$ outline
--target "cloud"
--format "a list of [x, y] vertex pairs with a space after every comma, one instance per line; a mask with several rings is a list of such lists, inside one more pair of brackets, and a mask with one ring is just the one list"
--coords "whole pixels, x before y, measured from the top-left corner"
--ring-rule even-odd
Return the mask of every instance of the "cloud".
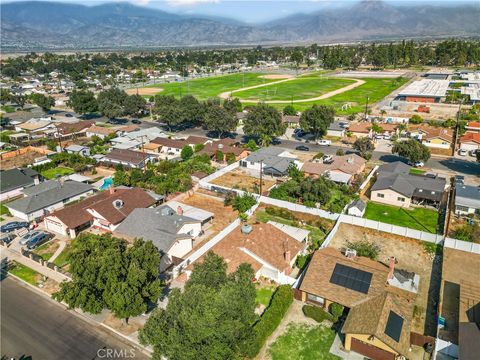
[[172, 6], [184, 6], [195, 5], [205, 3], [218, 3], [221, 1], [219, 0], [167, 0], [167, 3]]
[[136, 5], [138, 5], [145, 6], [149, 4], [151, 0], [130, 0], [130, 2]]

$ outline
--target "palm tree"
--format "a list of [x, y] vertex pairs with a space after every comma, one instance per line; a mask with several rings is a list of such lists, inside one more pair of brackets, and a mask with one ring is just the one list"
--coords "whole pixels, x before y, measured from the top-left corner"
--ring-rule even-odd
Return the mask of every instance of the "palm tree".
[[262, 134], [260, 138], [260, 145], [263, 147], [268, 147], [272, 141], [272, 139], [269, 135], [263, 134]]

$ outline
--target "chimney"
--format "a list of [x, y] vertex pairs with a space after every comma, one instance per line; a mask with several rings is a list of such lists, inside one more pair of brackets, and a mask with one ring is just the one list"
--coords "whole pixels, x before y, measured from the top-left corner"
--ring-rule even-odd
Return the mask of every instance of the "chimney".
[[291, 261], [291, 254], [290, 250], [286, 250], [284, 254], [285, 260], [289, 265]]
[[109, 192], [112, 196], [115, 192], [115, 190], [113, 186], [110, 186], [109, 188]]
[[180, 216], [184, 215], [183, 214], [183, 208], [180, 206], [178, 206], [177, 209], [177, 214]]
[[391, 256], [389, 260], [389, 265], [390, 271], [388, 275], [388, 280], [392, 279], [394, 275], [395, 266], [396, 262], [396, 258], [393, 256]]

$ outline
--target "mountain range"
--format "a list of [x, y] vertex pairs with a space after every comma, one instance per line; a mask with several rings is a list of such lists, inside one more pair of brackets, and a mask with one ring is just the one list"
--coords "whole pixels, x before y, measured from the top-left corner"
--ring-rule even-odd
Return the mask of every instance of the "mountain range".
[[431, 5], [395, 6], [379, 1], [366, 0], [346, 7], [293, 15], [266, 23], [253, 25], [234, 20], [197, 15], [181, 15], [125, 3], [111, 3], [95, 6], [37, 1], [1, 3], [1, 50], [34, 50], [119, 49], [123, 48], [136, 49], [181, 46], [232, 46], [266, 44], [270, 45], [279, 44], [354, 42], [365, 40], [387, 40], [471, 36], [478, 36], [480, 32], [480, 8], [479, 4], [448, 7]]

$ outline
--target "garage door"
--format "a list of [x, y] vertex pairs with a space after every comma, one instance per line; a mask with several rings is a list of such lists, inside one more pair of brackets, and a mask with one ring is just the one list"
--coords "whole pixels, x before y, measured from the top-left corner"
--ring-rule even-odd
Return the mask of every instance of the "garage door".
[[363, 355], [371, 359], [376, 360], [395, 360], [395, 356], [394, 354], [374, 346], [368, 344], [354, 338], [351, 338], [351, 350]]

